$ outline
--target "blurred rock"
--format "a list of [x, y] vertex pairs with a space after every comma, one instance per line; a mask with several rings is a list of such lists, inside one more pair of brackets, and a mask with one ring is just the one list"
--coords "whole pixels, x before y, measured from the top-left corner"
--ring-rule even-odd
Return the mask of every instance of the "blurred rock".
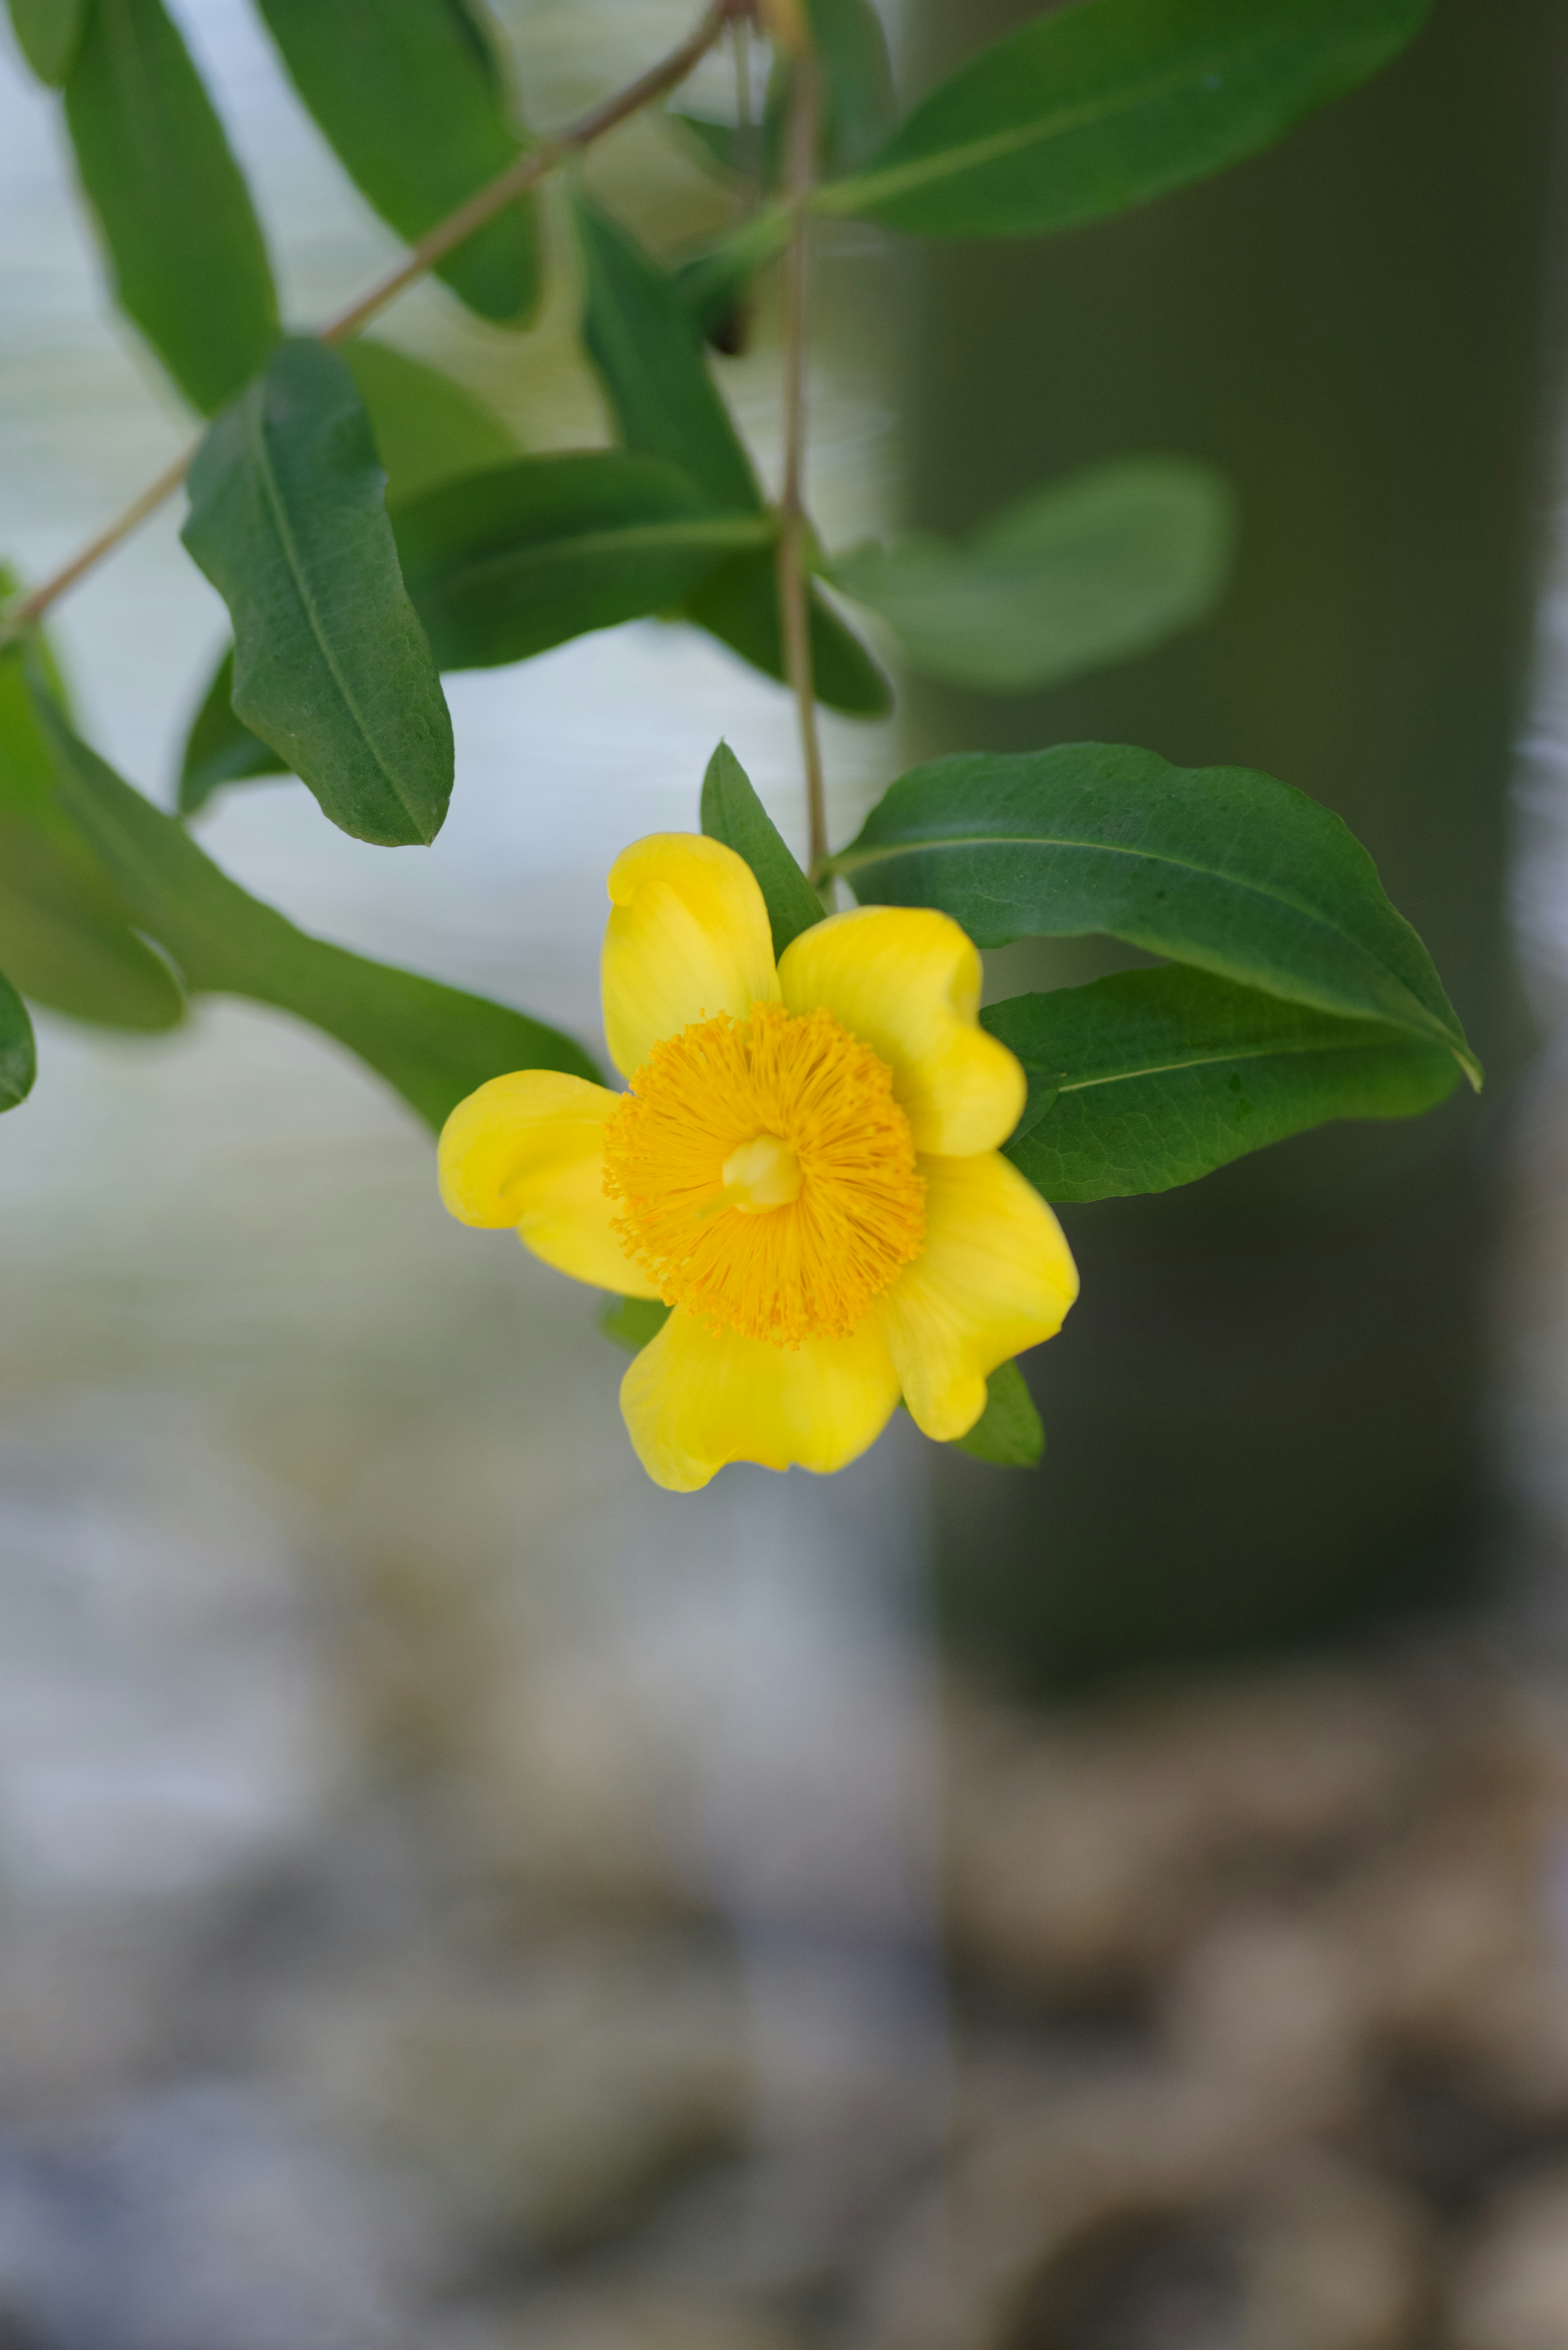
[[427, 2335], [425, 2350], [803, 2350], [805, 2338], [784, 2321], [756, 2307], [653, 2281], [547, 2291], [504, 2311], [466, 2318]]
[[1410, 1693], [1390, 1676], [1321, 1670], [1088, 1710], [1071, 1721], [1044, 1723], [961, 1694], [950, 1711], [949, 1736], [950, 1910], [954, 1944], [966, 1961], [1047, 1995], [1102, 1994], [1143, 1981], [1227, 1887], [1307, 1869], [1390, 1830], [1419, 1791], [1432, 1738]]
[[738, 1981], [725, 1960], [662, 1938], [573, 1938], [480, 1956], [434, 1948], [291, 1987], [270, 2006], [253, 2041], [254, 2059], [310, 2126], [409, 2167], [457, 2258], [542, 2256], [591, 2242], [639, 2219], [660, 2195], [744, 2139], [749, 2116], [750, 2070]]
[[1247, 2230], [1245, 2255], [1245, 2350], [1402, 2350], [1424, 2338], [1433, 2312], [1430, 2230], [1413, 2200], [1371, 2175], [1336, 2166], [1310, 2171], [1288, 2183]]
[[1451, 2319], [1453, 2350], [1568, 2350], [1568, 2171], [1559, 2170], [1515, 2189], [1495, 2204], [1460, 2268], [1454, 2288]]
[[1351, 1939], [1321, 1913], [1275, 1907], [1223, 1916], [1184, 1950], [1162, 1989], [1159, 2011], [1163, 2040], [1177, 2064], [1197, 2076], [1236, 2083], [1272, 2098], [1277, 2117], [1287, 2114], [1303, 2134], [1320, 2130], [1354, 2116], [1362, 2093], [1368, 2001], [1367, 1985]]

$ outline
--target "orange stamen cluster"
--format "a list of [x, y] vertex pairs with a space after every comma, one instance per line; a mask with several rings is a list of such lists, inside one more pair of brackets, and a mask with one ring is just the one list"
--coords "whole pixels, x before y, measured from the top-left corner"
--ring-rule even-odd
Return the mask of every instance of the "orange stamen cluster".
[[825, 1009], [796, 1016], [776, 1003], [757, 1003], [742, 1022], [725, 1014], [696, 1022], [654, 1047], [605, 1128], [605, 1192], [624, 1205], [615, 1229], [669, 1303], [683, 1305], [715, 1333], [729, 1330], [786, 1347], [820, 1335], [847, 1335], [925, 1242], [924, 1191], [907, 1118], [894, 1098], [888, 1067]]

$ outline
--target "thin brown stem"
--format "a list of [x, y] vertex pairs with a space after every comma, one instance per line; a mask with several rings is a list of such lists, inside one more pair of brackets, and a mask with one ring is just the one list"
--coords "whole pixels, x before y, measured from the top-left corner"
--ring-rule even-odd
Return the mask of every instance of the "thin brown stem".
[[[507, 205], [527, 192], [571, 155], [582, 151], [649, 102], [683, 81], [745, 4], [745, 0], [712, 0], [690, 36], [631, 84], [535, 145], [411, 246], [402, 261], [359, 298], [318, 330], [320, 340], [335, 345], [353, 338], [389, 304]], [[0, 619], [0, 650], [17, 638], [157, 510], [182, 485], [200, 442], [188, 448], [96, 537]]]
[[815, 179], [819, 114], [819, 72], [815, 54], [808, 45], [794, 62], [785, 185], [794, 210], [794, 224], [786, 256], [784, 359], [785, 451], [777, 562], [782, 629], [787, 677], [796, 702], [808, 800], [809, 869], [813, 880], [819, 879], [828, 854], [826, 798], [814, 681], [806, 556], [809, 530], [804, 502], [804, 467], [806, 433], [805, 369], [809, 282], [809, 223], [805, 203]]

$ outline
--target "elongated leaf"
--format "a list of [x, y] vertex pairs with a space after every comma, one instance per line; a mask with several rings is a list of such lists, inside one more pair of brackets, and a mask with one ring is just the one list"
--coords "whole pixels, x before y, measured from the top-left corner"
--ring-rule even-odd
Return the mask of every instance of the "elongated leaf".
[[[258, 0], [258, 5], [304, 101], [363, 195], [400, 236], [414, 242], [514, 161], [523, 145], [511, 121], [488, 25], [470, 0]], [[438, 273], [472, 310], [502, 325], [521, 326], [534, 313], [540, 287], [537, 230], [533, 203], [524, 197], [513, 203], [435, 266]]]
[[1052, 1201], [1076, 1201], [1162, 1191], [1191, 1181], [1245, 1154], [1333, 1119], [1391, 1118], [1418, 1114], [1446, 1098], [1459, 1080], [1454, 1055], [1442, 1046], [1413, 1042], [1407, 1031], [1363, 1020], [1345, 1020], [1175, 965], [1120, 973], [1088, 985], [1012, 998], [984, 1010], [981, 1023], [1019, 1055], [1030, 1077], [1030, 1102], [1006, 1152]]
[[775, 957], [781, 955], [794, 938], [824, 919], [825, 907], [774, 825], [737, 757], [726, 743], [721, 742], [708, 764], [701, 790], [701, 818], [702, 833], [724, 843], [744, 859], [759, 883], [768, 912]]
[[[882, 20], [869, 0], [806, 0], [822, 87], [819, 152], [822, 169], [832, 175], [853, 171], [888, 137], [897, 117], [890, 60]], [[750, 180], [769, 190], [777, 184], [781, 173], [793, 73], [787, 59], [777, 58], [760, 120], [747, 124], [721, 121], [672, 106], [669, 115], [699, 158], [727, 178]]]
[[234, 710], [309, 785], [332, 820], [356, 837], [387, 845], [430, 841], [444, 818], [454, 771], [452, 730], [431, 649], [404, 588], [382, 494], [384, 476], [353, 379], [342, 359], [312, 338], [284, 342], [262, 376], [214, 421], [192, 468], [185, 545], [228, 604], [235, 630]]
[[[578, 198], [573, 204], [585, 282], [584, 338], [628, 450], [670, 462], [686, 473], [715, 512], [757, 515], [765, 509], [754, 471], [710, 375], [699, 337], [669, 276], [628, 234], [596, 207]], [[745, 557], [711, 577], [686, 601], [687, 615], [767, 674], [783, 680], [784, 670], [774, 555], [771, 550]], [[882, 714], [890, 701], [886, 681], [860, 643], [818, 598], [813, 597], [812, 634], [817, 697], [854, 715]]]
[[599, 1074], [587, 1055], [566, 1035], [501, 1004], [357, 955], [303, 933], [277, 911], [249, 896], [206, 858], [178, 821], [156, 809], [76, 738], [47, 704], [41, 712], [56, 761], [61, 803], [101, 861], [139, 925], [164, 947], [192, 993], [236, 995], [277, 1007], [335, 1037], [375, 1070], [431, 1126], [438, 1128], [459, 1100], [491, 1077], [517, 1068], [546, 1066], [597, 1081]]
[[14, 1108], [26, 1099], [32, 1088], [36, 1074], [36, 1046], [31, 1024], [20, 996], [0, 972], [0, 1113]]
[[508, 463], [521, 454], [516, 440], [501, 420], [469, 390], [438, 370], [383, 343], [361, 336], [343, 347], [343, 355], [369, 417], [377, 451], [387, 474], [386, 497], [389, 509], [468, 473]]
[[1039, 235], [1104, 217], [1215, 172], [1271, 144], [1301, 118], [1354, 88], [1393, 57], [1417, 33], [1429, 0], [1082, 0], [1037, 17], [981, 55], [924, 100], [860, 172], [820, 190], [815, 209], [933, 236]]
[[116, 298], [142, 331], [188, 399], [203, 413], [214, 411], [263, 366], [278, 333], [277, 306], [265, 247], [250, 196], [206, 90], [161, 0], [93, 0], [65, 88], [67, 117], [83, 186], [98, 218], [111, 265]]
[[831, 565], [828, 575], [840, 592], [880, 613], [912, 669], [990, 691], [1036, 690], [1145, 651], [1210, 612], [1226, 581], [1233, 537], [1233, 503], [1222, 476], [1192, 461], [1147, 457], [1093, 465], [1024, 496], [957, 546], [929, 537], [909, 537], [887, 549], [869, 546]]
[[185, 744], [178, 784], [177, 805], [182, 816], [196, 814], [216, 792], [230, 783], [271, 778], [290, 772], [279, 756], [236, 716], [232, 706], [234, 653], [232, 645], [226, 649], [191, 726]]
[[32, 71], [46, 84], [58, 88], [65, 82], [79, 46], [86, 22], [88, 0], [9, 0], [10, 17], [16, 40]]
[[955, 1440], [953, 1448], [993, 1466], [1024, 1468], [1035, 1466], [1044, 1451], [1044, 1430], [1026, 1383], [1016, 1363], [1008, 1361], [989, 1376], [987, 1403], [981, 1419], [966, 1436]]
[[732, 347], [726, 338], [753, 278], [784, 251], [791, 234], [791, 213], [784, 205], [763, 206], [719, 239], [699, 245], [677, 268], [672, 280], [680, 304], [698, 334], [725, 348]]
[[1449, 1046], [1476, 1083], [1480, 1073], [1424, 945], [1386, 898], [1371, 859], [1335, 815], [1288, 785], [1242, 768], [1185, 770], [1128, 745], [1071, 744], [1035, 754], [956, 756], [916, 769], [890, 787], [849, 849], [829, 862], [863, 903], [930, 905], [950, 913], [982, 947], [1019, 937], [1107, 932], [1151, 951], [1318, 1010], [1388, 1024], [1420, 1040]]
[[768, 542], [774, 527], [766, 515], [715, 515], [675, 467], [652, 460], [597, 452], [529, 459], [454, 483], [400, 509], [395, 520], [404, 573], [439, 664], [447, 669], [499, 665], [530, 657], [578, 634], [647, 615], [677, 610], [689, 591], [742, 548]]
[[599, 1326], [604, 1335], [633, 1355], [639, 1352], [657, 1336], [672, 1309], [657, 1299], [621, 1297], [608, 1303], [599, 1315]]
[[183, 1017], [183, 996], [167, 964], [133, 930], [121, 902], [97, 861], [54, 802], [54, 766], [33, 710], [21, 651], [14, 648], [0, 656], [0, 962], [13, 984], [36, 1003], [93, 1024], [144, 1032], [168, 1030]]

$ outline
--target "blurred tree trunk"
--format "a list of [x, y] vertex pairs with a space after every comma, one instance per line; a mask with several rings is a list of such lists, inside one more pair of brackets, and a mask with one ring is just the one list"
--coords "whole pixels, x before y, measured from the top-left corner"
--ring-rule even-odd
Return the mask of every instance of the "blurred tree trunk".
[[[1548, 265], [1560, 253], [1555, 151], [1568, 63], [1568, 12], [1555, 0], [1440, 0], [1427, 33], [1390, 72], [1260, 160], [1126, 219], [1049, 244], [921, 249], [911, 519], [950, 531], [1064, 468], [1126, 451], [1186, 451], [1218, 462], [1240, 489], [1244, 525], [1239, 580], [1216, 623], [1147, 660], [1046, 695], [1005, 701], [923, 688], [911, 702], [914, 753], [1098, 738], [1142, 743], [1183, 764], [1243, 763], [1288, 779], [1339, 810], [1373, 851], [1393, 899], [1422, 931], [1493, 1075], [1489, 1095], [1410, 1128], [1345, 1128], [1273, 1150], [1182, 1193], [1066, 1211], [1085, 1291], [1064, 1335], [1030, 1366], [1049, 1432], [1044, 1471], [1012, 1477], [944, 1455], [938, 1478], [949, 1620], [1031, 1672], [1062, 1683], [1165, 1659], [1228, 1655], [1303, 1639], [1474, 1586], [1497, 1516], [1487, 1451], [1487, 1318], [1500, 1100], [1521, 1043], [1506, 920], [1509, 768], [1529, 665], [1535, 526], [1549, 481]], [[914, 52], [922, 82], [1031, 13], [1019, 0], [917, 0]], [[1094, 974], [1096, 949], [1039, 946], [1008, 951], [992, 993]]]

